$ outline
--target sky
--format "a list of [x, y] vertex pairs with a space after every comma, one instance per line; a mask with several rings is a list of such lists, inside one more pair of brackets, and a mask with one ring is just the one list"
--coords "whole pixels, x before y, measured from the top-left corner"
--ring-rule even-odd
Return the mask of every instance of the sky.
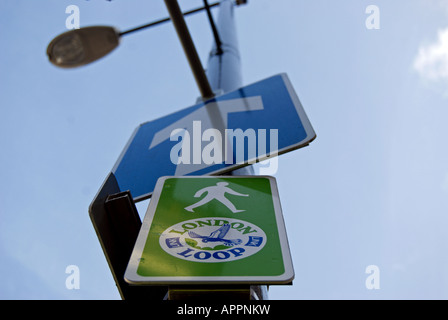
[[[269, 298], [275, 300], [344, 299], [448, 299], [448, 157], [446, 120], [448, 116], [448, 0], [314, 0], [250, 0], [235, 10], [244, 86], [283, 72], [287, 73], [317, 135], [316, 139], [307, 147], [279, 156], [278, 170], [275, 174], [295, 272], [293, 286], [270, 286]], [[88, 208], [136, 127], [143, 123], [193, 105], [200, 94], [172, 25], [168, 23], [124, 37], [119, 47], [108, 56], [90, 65], [70, 70], [55, 68], [46, 58], [46, 46], [55, 36], [67, 30], [68, 6], [75, 5], [79, 8], [80, 26], [109, 25], [125, 30], [168, 16], [163, 1], [123, 0], [1, 0], [0, 5], [0, 111], [0, 271], [3, 275], [0, 288], [0, 299], [121, 299], [88, 214]], [[201, 60], [205, 66], [213, 40], [205, 12], [186, 19]], [[79, 288], [69, 289], [66, 284], [68, 265], [79, 269]], [[203, 5], [200, 0], [178, 0], [184, 11]], [[148, 202], [138, 202], [139, 215], [143, 218]]]

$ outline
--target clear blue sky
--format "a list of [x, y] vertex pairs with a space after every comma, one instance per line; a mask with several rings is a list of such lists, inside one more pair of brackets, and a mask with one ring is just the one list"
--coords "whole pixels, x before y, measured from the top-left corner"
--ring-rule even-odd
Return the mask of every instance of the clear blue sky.
[[[448, 299], [448, 147], [448, 0], [351, 0], [279, 1], [249, 0], [249, 4], [235, 10], [245, 85], [282, 72], [287, 73], [317, 134], [317, 139], [308, 147], [280, 156], [277, 180], [296, 276], [293, 286], [271, 286], [269, 297], [273, 299]], [[120, 47], [109, 56], [91, 65], [74, 70], [57, 69], [46, 60], [46, 46], [53, 37], [66, 30], [67, 6], [78, 5], [81, 26], [106, 24], [123, 30], [167, 16], [163, 1], [123, 0], [70, 0], [1, 0], [0, 5], [0, 112], [0, 271], [3, 276], [0, 299], [120, 299], [88, 214], [88, 207], [136, 126], [194, 104], [199, 94], [172, 25], [167, 24], [123, 38]], [[212, 36], [204, 13], [187, 18], [187, 22], [201, 58], [205, 64], [212, 43]], [[77, 265], [80, 270], [80, 290], [68, 290], [65, 285], [67, 265]], [[374, 264], [380, 269], [380, 289], [366, 289], [366, 268]], [[366, 29], [366, 8], [373, 3], [380, 11], [380, 29]], [[184, 11], [202, 5], [200, 0], [179, 0]], [[145, 204], [141, 203], [139, 209], [143, 217]]]

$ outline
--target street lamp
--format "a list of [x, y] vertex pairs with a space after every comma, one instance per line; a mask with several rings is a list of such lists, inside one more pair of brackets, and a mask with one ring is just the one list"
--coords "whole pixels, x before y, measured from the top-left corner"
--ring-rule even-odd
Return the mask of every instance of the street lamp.
[[62, 68], [75, 68], [92, 62], [101, 58], [109, 53], [119, 45], [120, 34], [116, 28], [105, 26], [93, 26], [79, 29], [75, 29], [64, 33], [58, 36], [51, 41], [47, 48], [47, 54], [51, 63]]
[[[212, 98], [214, 94], [209, 83], [184, 20], [184, 16], [204, 10], [207, 10], [208, 15], [214, 31], [215, 31], [214, 24], [210, 12], [210, 8], [219, 5], [220, 1], [209, 5], [206, 0], [204, 0], [204, 7], [195, 9], [182, 13], [176, 0], [164, 0], [171, 17], [158, 20], [148, 24], [128, 30], [120, 33], [116, 28], [108, 26], [94, 26], [71, 30], [59, 35], [50, 42], [47, 48], [47, 54], [50, 62], [58, 67], [65, 68], [74, 68], [88, 64], [101, 58], [115, 49], [119, 44], [122, 36], [171, 20], [173, 23], [180, 39], [197, 84], [203, 98], [206, 99]], [[220, 43], [216, 32], [214, 32], [216, 42]], [[237, 1], [237, 4], [242, 4], [246, 1]]]
[[[125, 31], [119, 32], [115, 27], [105, 26], [99, 26], [87, 27], [71, 30], [57, 36], [51, 41], [47, 48], [47, 54], [51, 63], [58, 67], [65, 68], [73, 68], [85, 65], [97, 60], [108, 54], [119, 45], [119, 41], [122, 36], [154, 26], [172, 20], [168, 17]], [[208, 5], [205, 0], [206, 5], [183, 13], [184, 16], [199, 12], [206, 9], [208, 12], [209, 8], [219, 5], [219, 2]]]

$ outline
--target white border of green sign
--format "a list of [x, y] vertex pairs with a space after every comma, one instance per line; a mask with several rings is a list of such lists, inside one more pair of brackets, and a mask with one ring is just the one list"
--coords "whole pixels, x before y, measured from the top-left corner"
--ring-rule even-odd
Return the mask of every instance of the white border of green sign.
[[[275, 178], [267, 176], [170, 176], [158, 180], [125, 274], [125, 279], [128, 283], [136, 285], [206, 284], [290, 284], [295, 276]], [[211, 192], [220, 188], [228, 193], [224, 196]]]

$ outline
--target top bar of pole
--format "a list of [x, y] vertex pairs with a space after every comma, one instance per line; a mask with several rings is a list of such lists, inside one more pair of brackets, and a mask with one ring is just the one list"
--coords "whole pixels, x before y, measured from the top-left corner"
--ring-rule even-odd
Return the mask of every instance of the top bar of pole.
[[182, 45], [195, 78], [197, 84], [201, 93], [201, 96], [205, 99], [209, 99], [214, 97], [214, 94], [212, 90], [195, 47], [188, 29], [182, 12], [178, 4], [177, 0], [164, 0], [168, 10], [169, 14], [177, 33]]

